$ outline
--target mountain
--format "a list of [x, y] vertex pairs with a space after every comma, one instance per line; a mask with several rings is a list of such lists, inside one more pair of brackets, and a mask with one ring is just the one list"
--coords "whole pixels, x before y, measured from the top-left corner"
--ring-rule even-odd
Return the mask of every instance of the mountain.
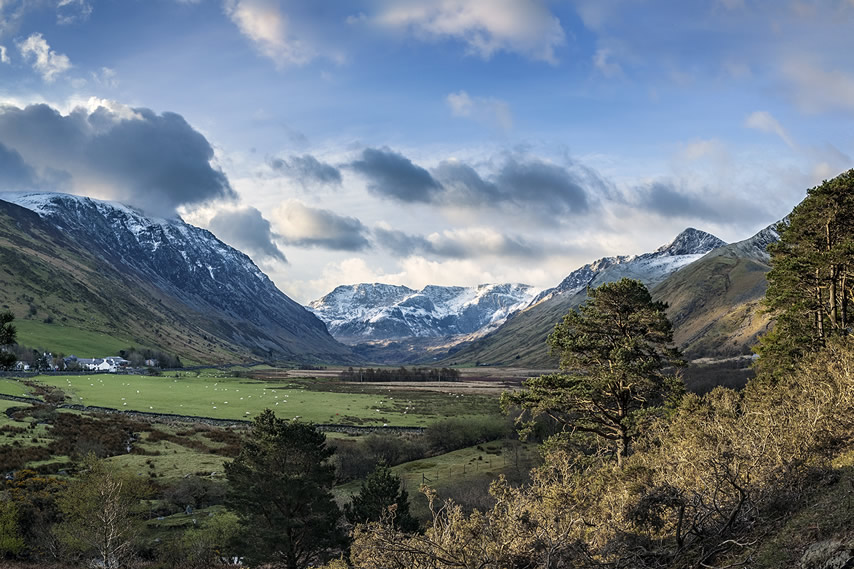
[[430, 285], [418, 291], [403, 286], [365, 283], [339, 286], [327, 295], [310, 303], [308, 307], [327, 325], [331, 334], [340, 341], [351, 344], [363, 342], [425, 338], [440, 338], [481, 333], [496, 328], [513, 312], [525, 307], [533, 297], [533, 287], [521, 284], [486, 284], [473, 287], [441, 286]]
[[619, 280], [624, 277], [640, 280], [650, 287], [678, 269], [700, 258], [710, 251], [727, 244], [718, 238], [708, 233], [692, 228], [687, 228], [671, 242], [660, 247], [656, 251], [634, 256], [626, 256], [606, 257], [583, 266], [569, 274], [558, 286], [544, 291], [535, 299], [534, 304], [558, 294], [573, 295], [590, 287], [594, 288], [602, 284]]
[[556, 324], [569, 311], [585, 301], [587, 287], [593, 288], [626, 277], [640, 280], [650, 288], [679, 269], [696, 261], [711, 251], [724, 245], [723, 241], [712, 235], [689, 227], [669, 243], [652, 252], [634, 256], [606, 257], [581, 267], [571, 273], [557, 286], [538, 295], [526, 309], [514, 315], [495, 331], [466, 345], [459, 345], [441, 359], [441, 363], [474, 363], [552, 368], [557, 366], [556, 358], [549, 356], [546, 340]]
[[652, 290], [653, 298], [667, 302], [669, 306], [667, 313], [674, 327], [674, 340], [689, 358], [730, 356], [748, 354], [762, 332], [766, 331], [770, 323], [769, 315], [759, 312], [759, 304], [767, 289], [766, 274], [770, 269], [767, 246], [780, 238], [776, 230], [777, 224], [773, 224], [748, 239], [715, 249], [701, 259], [672, 274]]
[[153, 219], [125, 205], [62, 194], [40, 193], [4, 193], [0, 237], [0, 262], [5, 270], [0, 298], [8, 306], [27, 306], [63, 325], [125, 337], [150, 347], [157, 347], [197, 361], [212, 362], [254, 358], [324, 361], [353, 359], [350, 350], [333, 339], [322, 322], [276, 288], [272, 282], [246, 255], [222, 243], [212, 233], [175, 219]]

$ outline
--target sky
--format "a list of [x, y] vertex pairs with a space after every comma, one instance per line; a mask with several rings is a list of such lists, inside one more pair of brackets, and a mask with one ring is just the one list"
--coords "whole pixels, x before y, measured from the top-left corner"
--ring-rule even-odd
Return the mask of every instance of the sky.
[[605, 255], [643, 254], [670, 241], [687, 226], [705, 230], [729, 242], [745, 239], [788, 214], [808, 189], [852, 167], [854, 141], [854, 0], [562, 0], [317, 0], [0, 0], [0, 191], [57, 191], [129, 203], [156, 217], [181, 217], [247, 253], [287, 295], [304, 304], [343, 284], [382, 282], [412, 287], [517, 282], [544, 288], [554, 286], [573, 270]]

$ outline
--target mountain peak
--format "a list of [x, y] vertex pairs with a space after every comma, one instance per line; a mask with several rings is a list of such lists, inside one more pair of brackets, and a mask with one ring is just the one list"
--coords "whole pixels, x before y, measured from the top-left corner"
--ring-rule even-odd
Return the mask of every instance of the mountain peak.
[[671, 242], [657, 249], [655, 253], [661, 253], [674, 256], [683, 255], [705, 254], [714, 249], [726, 245], [726, 242], [709, 233], [690, 227], [683, 231]]
[[535, 293], [531, 286], [520, 284], [483, 284], [471, 287], [428, 285], [417, 291], [401, 285], [373, 284], [362, 283], [336, 289], [320, 299], [311, 302], [308, 307], [326, 323], [331, 333], [342, 341], [356, 343], [368, 340], [398, 340], [408, 338], [432, 338], [479, 333], [497, 326], [512, 313], [528, 304]]

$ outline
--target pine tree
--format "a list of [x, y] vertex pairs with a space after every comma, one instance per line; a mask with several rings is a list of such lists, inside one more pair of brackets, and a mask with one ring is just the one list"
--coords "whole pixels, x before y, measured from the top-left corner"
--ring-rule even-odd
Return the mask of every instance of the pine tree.
[[15, 353], [10, 348], [17, 343], [16, 339], [17, 331], [13, 323], [15, 317], [12, 312], [8, 311], [0, 313], [0, 370], [8, 370], [13, 366], [17, 360]]
[[348, 520], [353, 524], [390, 519], [395, 527], [405, 532], [415, 532], [418, 528], [418, 522], [411, 515], [409, 509], [408, 493], [401, 485], [401, 478], [394, 474], [387, 465], [379, 465], [364, 481], [358, 494], [354, 496], [351, 503], [345, 507], [345, 513]]
[[243, 529], [246, 557], [252, 563], [270, 563], [292, 569], [300, 569], [324, 560], [344, 544], [344, 532], [339, 523], [340, 512], [330, 492], [335, 479], [334, 468], [327, 460], [333, 452], [325, 444], [325, 436], [311, 425], [279, 419], [267, 408], [255, 419], [251, 433], [235, 460], [225, 465], [229, 488], [226, 504], [239, 515]]
[[769, 284], [764, 302], [766, 308], [775, 318], [774, 330], [763, 337], [757, 350], [760, 355], [759, 366], [762, 371], [773, 373], [791, 369], [804, 355], [820, 350], [830, 337], [849, 335], [854, 317], [850, 314], [854, 283], [854, 169], [809, 190], [807, 196], [780, 227], [780, 242], [769, 246], [772, 268], [767, 277]]
[[548, 338], [551, 353], [560, 356], [561, 373], [545, 375], [527, 380], [523, 391], [502, 395], [504, 407], [514, 403], [537, 415], [546, 414], [571, 433], [592, 435], [615, 453], [619, 465], [628, 454], [641, 412], [660, 405], [684, 392], [684, 386], [677, 376], [665, 373], [667, 368], [683, 364], [678, 350], [672, 347], [672, 327], [665, 314], [666, 304], [653, 301], [649, 292], [641, 282], [625, 278], [588, 291], [589, 298], [577, 311], [568, 313]]

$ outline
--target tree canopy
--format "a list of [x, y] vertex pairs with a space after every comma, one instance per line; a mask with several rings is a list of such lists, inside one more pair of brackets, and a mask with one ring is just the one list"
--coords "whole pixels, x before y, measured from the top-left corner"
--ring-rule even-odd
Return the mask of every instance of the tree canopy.
[[350, 504], [346, 506], [345, 512], [348, 519], [352, 524], [384, 521], [388, 519], [397, 528], [403, 531], [414, 531], [418, 529], [418, 522], [410, 515], [408, 493], [401, 485], [401, 478], [394, 474], [387, 465], [379, 465], [366, 479], [362, 484], [359, 493], [354, 496]]
[[672, 327], [665, 314], [666, 304], [653, 301], [649, 292], [641, 282], [625, 278], [589, 291], [589, 298], [578, 310], [568, 313], [547, 339], [552, 353], [559, 356], [562, 373], [545, 375], [527, 380], [524, 391], [503, 395], [504, 405], [517, 404], [536, 415], [546, 414], [571, 433], [593, 435], [615, 453], [619, 464], [630, 451], [630, 443], [641, 411], [660, 405], [684, 390], [681, 380], [674, 375], [665, 373], [666, 368], [683, 364], [678, 350], [672, 347]]
[[326, 446], [326, 437], [311, 425], [279, 419], [268, 408], [255, 419], [251, 433], [235, 460], [225, 465], [229, 488], [226, 504], [240, 516], [244, 530], [243, 543], [247, 558], [252, 563], [270, 562], [292, 569], [299, 569], [321, 561], [343, 544], [344, 534], [339, 522], [340, 512], [330, 492], [335, 479], [334, 468], [327, 460], [333, 452]]
[[768, 274], [768, 287], [764, 303], [766, 308], [775, 318], [775, 326], [772, 332], [764, 336], [758, 349], [761, 369], [771, 372], [790, 370], [804, 355], [818, 351], [831, 337], [848, 335], [853, 322], [850, 307], [854, 286], [854, 170], [850, 170], [809, 190], [807, 196], [779, 227], [780, 241], [768, 247], [771, 258], [772, 269]]
[[15, 363], [17, 358], [14, 352], [9, 349], [16, 344], [17, 330], [13, 323], [15, 317], [11, 311], [0, 312], [0, 369], [10, 369]]

